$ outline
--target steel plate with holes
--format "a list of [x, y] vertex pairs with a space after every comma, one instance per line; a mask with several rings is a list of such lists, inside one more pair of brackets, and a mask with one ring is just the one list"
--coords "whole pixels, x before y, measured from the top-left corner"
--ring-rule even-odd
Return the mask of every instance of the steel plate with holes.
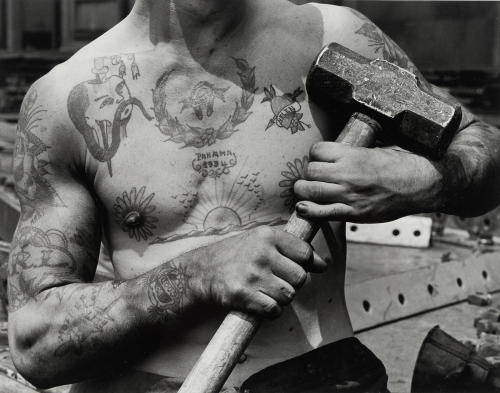
[[426, 250], [401, 247], [377, 246], [366, 244], [348, 244], [348, 256], [346, 280], [346, 300], [355, 331], [368, 329], [376, 326], [465, 300], [468, 295], [477, 292], [491, 292], [500, 291], [500, 247], [477, 248], [477, 240], [470, 240], [467, 231], [446, 229], [443, 236], [434, 238], [432, 246]]

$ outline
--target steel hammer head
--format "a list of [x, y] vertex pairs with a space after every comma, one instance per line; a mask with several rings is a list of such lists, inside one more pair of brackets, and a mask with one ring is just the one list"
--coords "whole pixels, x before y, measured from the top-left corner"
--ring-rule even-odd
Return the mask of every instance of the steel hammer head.
[[370, 60], [337, 43], [332, 43], [321, 51], [313, 64], [308, 76], [306, 85], [309, 98], [320, 106], [332, 109], [340, 106], [351, 112], [362, 112], [381, 124], [384, 134], [383, 138], [415, 152], [437, 157], [445, 151], [459, 127], [461, 119], [461, 107], [424, 89], [414, 74], [385, 60]]

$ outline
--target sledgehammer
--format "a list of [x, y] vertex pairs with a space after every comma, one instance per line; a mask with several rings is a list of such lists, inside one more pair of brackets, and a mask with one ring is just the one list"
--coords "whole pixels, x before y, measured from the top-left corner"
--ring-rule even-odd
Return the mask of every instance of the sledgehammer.
[[[350, 145], [367, 147], [372, 146], [377, 136], [383, 132], [385, 139], [418, 153], [439, 157], [447, 148], [459, 126], [461, 119], [460, 107], [424, 89], [414, 74], [384, 60], [370, 60], [338, 44], [334, 43], [323, 49], [314, 62], [308, 76], [306, 86], [309, 99], [326, 108], [341, 107], [353, 114], [337, 140]], [[218, 393], [257, 330], [260, 322], [258, 317], [240, 312], [234, 311], [228, 314], [181, 387], [178, 393]], [[311, 241], [320, 226], [316, 223], [309, 222], [299, 217], [294, 213], [289, 220], [284, 230], [306, 241]]]

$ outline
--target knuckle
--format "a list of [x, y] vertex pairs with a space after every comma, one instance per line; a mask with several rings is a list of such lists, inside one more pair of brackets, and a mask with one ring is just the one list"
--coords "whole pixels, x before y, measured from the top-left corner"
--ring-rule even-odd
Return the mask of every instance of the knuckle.
[[230, 307], [232, 302], [231, 303], [231, 298], [225, 294], [221, 296], [220, 301], [221, 306], [225, 308], [229, 308]]
[[271, 227], [267, 226], [261, 226], [255, 229], [256, 236], [260, 239], [265, 240], [272, 240], [274, 237], [274, 231]]
[[243, 302], [246, 297], [247, 292], [245, 286], [241, 285], [235, 285], [232, 289], [231, 294], [231, 298], [232, 302], [239, 303]]
[[305, 169], [305, 170], [304, 174], [306, 179], [313, 179], [318, 176], [319, 172], [319, 163], [315, 162], [309, 162]]
[[294, 289], [282, 288], [281, 287], [282, 295], [285, 301], [283, 302], [286, 304], [290, 303], [294, 298], [296, 293]]
[[266, 267], [270, 265], [272, 260], [272, 249], [268, 246], [263, 245], [259, 245], [259, 249], [257, 251], [257, 256], [255, 260], [255, 265], [259, 268], [261, 269]]
[[314, 200], [321, 199], [321, 198], [323, 195], [323, 189], [321, 185], [322, 184], [320, 184], [313, 182], [310, 185], [309, 190], [310, 198]]
[[311, 159], [314, 159], [319, 157], [321, 150], [324, 144], [324, 142], [315, 142], [311, 147], [309, 153]]
[[306, 261], [306, 263], [311, 261], [313, 257], [313, 251], [312, 247], [308, 244], [305, 244], [303, 249], [302, 252], [302, 258], [305, 263]]
[[302, 179], [298, 179], [293, 185], [293, 190], [295, 195], [300, 198], [300, 196], [302, 196], [306, 190], [307, 188], [307, 181], [306, 181]]
[[307, 278], [307, 272], [303, 269], [299, 269], [295, 275], [293, 286], [296, 288], [301, 288], [304, 284]]
[[255, 285], [257, 283], [261, 280], [261, 275], [256, 271], [251, 271], [247, 274], [246, 281], [247, 283], [251, 285]]
[[263, 312], [267, 315], [271, 317], [276, 317], [280, 315], [281, 313], [281, 307], [276, 302], [272, 302], [263, 306]]

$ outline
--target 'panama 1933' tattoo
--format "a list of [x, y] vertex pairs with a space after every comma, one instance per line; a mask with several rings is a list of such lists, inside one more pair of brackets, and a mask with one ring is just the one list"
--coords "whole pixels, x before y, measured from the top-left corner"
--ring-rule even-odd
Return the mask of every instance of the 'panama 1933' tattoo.
[[282, 95], [278, 95], [273, 85], [270, 85], [269, 88], [264, 88], [265, 97], [263, 98], [262, 103], [266, 102], [270, 102], [271, 109], [274, 115], [270, 120], [266, 128], [266, 131], [274, 125], [287, 130], [291, 130], [292, 134], [305, 130], [305, 127], [310, 128], [310, 126], [302, 121], [303, 113], [301, 113], [301, 106], [297, 99], [305, 92], [299, 87], [292, 93], [286, 93]]
[[16, 184], [16, 192], [23, 205], [23, 218], [35, 221], [41, 214], [36, 204], [42, 200], [51, 206], [64, 206], [63, 202], [56, 191], [45, 177], [49, 174], [50, 165], [48, 158], [48, 152], [50, 147], [40, 139], [46, 129], [42, 126], [44, 117], [46, 112], [38, 102], [38, 94], [36, 89], [32, 88], [23, 102], [20, 113], [17, 136], [15, 145], [14, 162], [14, 177]]
[[[101, 57], [94, 60], [94, 67], [92, 71], [95, 78], [76, 85], [70, 92], [67, 105], [70, 118], [85, 140], [88, 149], [92, 156], [100, 162], [107, 163], [109, 174], [113, 176], [111, 160], [117, 153], [122, 138], [127, 137], [127, 125], [131, 119], [134, 107], [138, 108], [147, 120], [154, 119], [147, 112], [141, 101], [137, 98], [133, 97], [125, 79], [126, 71], [124, 60], [120, 57], [113, 56], [111, 57]], [[135, 55], [130, 58], [132, 62], [130, 66], [133, 79], [137, 79], [140, 75], [138, 67], [135, 61]]]
[[[254, 102], [254, 96], [257, 90], [255, 86], [255, 67], [251, 67], [245, 59], [233, 58], [237, 69], [242, 88], [240, 101], [235, 103], [235, 108], [223, 123], [215, 127], [206, 127], [183, 123], [168, 111], [169, 104], [167, 91], [173, 71], [167, 71], [160, 77], [153, 92], [153, 98], [154, 110], [158, 128], [162, 134], [168, 137], [167, 141], [178, 143], [185, 147], [191, 147], [200, 148], [213, 145], [218, 140], [226, 139], [238, 131], [237, 127], [246, 121], [252, 113], [250, 110]], [[192, 108], [197, 118], [202, 121], [204, 112], [208, 118], [212, 115], [214, 108], [214, 100], [217, 98], [224, 101], [224, 93], [228, 90], [224, 88], [219, 88], [203, 80], [195, 85], [191, 91], [190, 97], [182, 101], [183, 105], [181, 111], [188, 107]]]
[[155, 195], [154, 192], [146, 197], [146, 187], [144, 186], [137, 191], [135, 187], [129, 192], [123, 192], [122, 197], [117, 197], [113, 207], [115, 219], [118, 224], [124, 232], [127, 232], [130, 238], [134, 238], [138, 241], [145, 240], [152, 236], [158, 220], [153, 214], [157, 207], [151, 203]]
[[232, 167], [236, 166], [238, 162], [237, 156], [232, 150], [215, 150], [202, 153], [195, 153], [195, 157], [192, 162], [193, 169], [204, 177], [210, 177], [215, 178], [229, 174]]

